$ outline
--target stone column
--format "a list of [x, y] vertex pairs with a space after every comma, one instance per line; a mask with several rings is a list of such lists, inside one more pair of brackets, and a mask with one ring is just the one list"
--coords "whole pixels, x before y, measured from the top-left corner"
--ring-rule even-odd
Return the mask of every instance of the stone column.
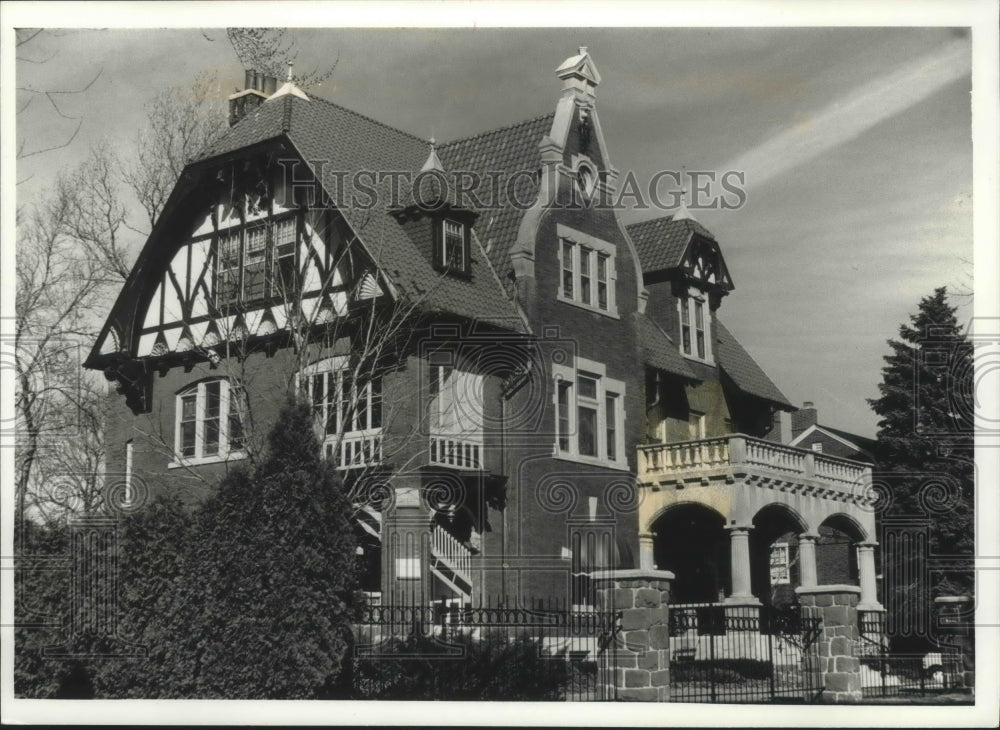
[[670, 585], [675, 575], [668, 571], [635, 569], [625, 570], [598, 571], [591, 574], [597, 593], [598, 610], [620, 614], [620, 628], [613, 643], [605, 650], [612, 653], [602, 667], [599, 681], [602, 689], [601, 699], [634, 701], [665, 702], [669, 700], [669, 635], [668, 610]]
[[654, 570], [656, 567], [654, 563], [654, 541], [657, 533], [649, 532], [639, 533], [639, 558], [640, 568], [644, 570]]
[[876, 572], [874, 554], [874, 549], [877, 544], [876, 542], [862, 542], [856, 544], [858, 558], [859, 580], [861, 590], [859, 608], [865, 610], [879, 610], [883, 609], [877, 597]]
[[726, 528], [730, 531], [731, 576], [732, 594], [726, 598], [726, 603], [759, 605], [760, 601], [751, 593], [751, 574], [749, 540], [749, 532], [752, 527], [745, 525], [733, 525]]
[[857, 586], [843, 585], [827, 585], [811, 587], [798, 587], [796, 591], [805, 617], [819, 617], [822, 621], [822, 627], [814, 645], [807, 649], [804, 655], [805, 671], [811, 672], [813, 689], [822, 689], [820, 700], [825, 703], [858, 703], [862, 701], [861, 668], [858, 652], [859, 635], [857, 609], [860, 590]]
[[819, 535], [811, 533], [803, 533], [798, 536], [798, 543], [800, 574], [800, 586], [807, 588], [815, 587], [817, 583], [816, 555], [815, 548]]

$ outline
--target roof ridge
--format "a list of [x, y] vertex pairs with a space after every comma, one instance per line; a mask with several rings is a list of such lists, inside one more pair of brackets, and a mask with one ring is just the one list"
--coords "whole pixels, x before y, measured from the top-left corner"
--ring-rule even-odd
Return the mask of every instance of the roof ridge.
[[372, 117], [361, 113], [332, 101], [309, 92], [304, 92], [309, 96], [311, 100], [319, 101], [348, 113], [354, 116], [410, 138], [423, 144], [428, 144], [428, 140], [406, 131], [388, 124]]
[[[664, 216], [651, 218], [646, 220], [633, 222], [625, 225], [626, 229], [652, 224], [666, 222], [673, 222], [674, 213]], [[681, 219], [684, 220], [691, 220], [689, 219]]]
[[437, 145], [438, 149], [448, 147], [463, 142], [467, 142], [482, 137], [533, 123], [555, 115], [555, 111], [552, 111], [505, 125], [487, 130], [465, 137], [456, 138], [448, 142], [442, 143]]

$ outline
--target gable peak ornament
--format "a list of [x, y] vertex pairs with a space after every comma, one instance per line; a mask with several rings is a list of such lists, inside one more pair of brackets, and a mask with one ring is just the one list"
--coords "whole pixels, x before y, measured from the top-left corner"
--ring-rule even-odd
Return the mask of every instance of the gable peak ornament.
[[601, 77], [589, 53], [587, 46], [580, 46], [577, 54], [566, 59], [556, 70], [556, 75], [563, 80], [563, 94], [571, 93], [575, 95], [582, 101], [594, 98], [596, 88], [601, 82]]

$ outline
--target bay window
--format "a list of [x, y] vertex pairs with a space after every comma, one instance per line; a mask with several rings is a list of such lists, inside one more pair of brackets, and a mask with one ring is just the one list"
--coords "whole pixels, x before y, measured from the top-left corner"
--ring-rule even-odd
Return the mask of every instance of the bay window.
[[332, 458], [337, 468], [352, 468], [380, 463], [382, 452], [381, 433], [383, 416], [381, 378], [377, 376], [355, 378], [346, 356], [326, 359], [309, 366], [301, 372], [299, 381], [312, 406], [315, 422], [322, 435], [324, 456]]
[[[430, 463], [458, 468], [473, 469], [482, 468], [484, 411], [483, 402], [483, 375], [464, 371], [446, 362], [439, 363], [436, 356], [431, 356], [429, 379], [430, 409], [429, 418], [430, 432], [429, 459]], [[441, 359], [449, 359], [444, 353]]]

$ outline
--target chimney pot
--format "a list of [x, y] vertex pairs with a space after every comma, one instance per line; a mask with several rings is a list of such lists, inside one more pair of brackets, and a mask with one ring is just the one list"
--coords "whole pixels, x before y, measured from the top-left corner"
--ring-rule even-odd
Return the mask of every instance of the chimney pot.
[[810, 401], [804, 401], [803, 406], [804, 409], [814, 408], [814, 402]]
[[266, 75], [264, 79], [264, 87], [263, 91], [269, 96], [274, 94], [277, 89], [277, 77], [272, 75]]
[[254, 78], [255, 72], [248, 68], [245, 72], [245, 76], [244, 89], [252, 89], [254, 84]]

